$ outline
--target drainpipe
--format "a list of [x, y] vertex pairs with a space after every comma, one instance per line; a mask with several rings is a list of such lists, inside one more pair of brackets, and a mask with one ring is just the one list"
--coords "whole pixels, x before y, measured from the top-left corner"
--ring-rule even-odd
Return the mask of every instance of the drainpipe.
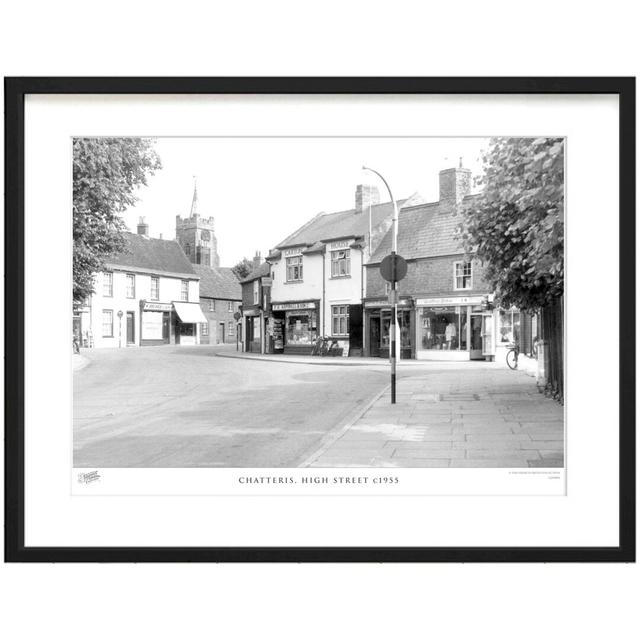
[[326, 311], [325, 300], [326, 278], [325, 280], [326, 262], [326, 249], [322, 254], [322, 273], [323, 277], [322, 280], [323, 284], [322, 293], [322, 301], [321, 324], [322, 331], [321, 335], [325, 337], [325, 313]]

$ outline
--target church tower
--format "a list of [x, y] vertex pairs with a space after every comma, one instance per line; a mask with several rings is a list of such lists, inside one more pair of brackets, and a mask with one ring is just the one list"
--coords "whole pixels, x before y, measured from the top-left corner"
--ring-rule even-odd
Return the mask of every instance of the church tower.
[[214, 231], [214, 217], [203, 218], [198, 213], [198, 203], [197, 184], [194, 180], [194, 191], [189, 217], [183, 218], [179, 215], [176, 216], [176, 239], [191, 263], [214, 267], [219, 267], [219, 258], [217, 250], [217, 241]]

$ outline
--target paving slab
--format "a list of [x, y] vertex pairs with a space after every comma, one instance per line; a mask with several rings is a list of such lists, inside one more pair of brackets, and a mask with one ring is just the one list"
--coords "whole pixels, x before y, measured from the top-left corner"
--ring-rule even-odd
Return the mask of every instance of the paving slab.
[[309, 458], [308, 464], [317, 467], [345, 461], [351, 450], [353, 466], [442, 467], [487, 467], [516, 468], [536, 466], [564, 466], [564, 411], [561, 405], [539, 393], [532, 377], [523, 372], [497, 369], [465, 371], [459, 368], [398, 380], [398, 403], [392, 406], [386, 391], [351, 424], [340, 430], [339, 435]]

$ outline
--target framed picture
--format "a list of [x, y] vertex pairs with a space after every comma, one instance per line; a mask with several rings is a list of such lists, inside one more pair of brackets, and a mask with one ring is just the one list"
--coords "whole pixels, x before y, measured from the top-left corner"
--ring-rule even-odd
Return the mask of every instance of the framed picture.
[[9, 78], [5, 80], [6, 252], [6, 504], [5, 557], [8, 561], [562, 562], [635, 560], [635, 80], [631, 78]]

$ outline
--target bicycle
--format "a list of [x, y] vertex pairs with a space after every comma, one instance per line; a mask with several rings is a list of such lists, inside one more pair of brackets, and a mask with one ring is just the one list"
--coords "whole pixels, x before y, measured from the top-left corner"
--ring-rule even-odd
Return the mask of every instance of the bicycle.
[[506, 358], [506, 362], [509, 368], [513, 370], [517, 369], [518, 367], [519, 345], [515, 344], [507, 351]]
[[342, 355], [342, 349], [339, 348], [337, 341], [338, 340], [332, 339], [330, 344], [329, 338], [323, 337], [319, 337], [316, 341], [311, 353], [312, 356], [318, 355], [321, 356], [333, 356]]

